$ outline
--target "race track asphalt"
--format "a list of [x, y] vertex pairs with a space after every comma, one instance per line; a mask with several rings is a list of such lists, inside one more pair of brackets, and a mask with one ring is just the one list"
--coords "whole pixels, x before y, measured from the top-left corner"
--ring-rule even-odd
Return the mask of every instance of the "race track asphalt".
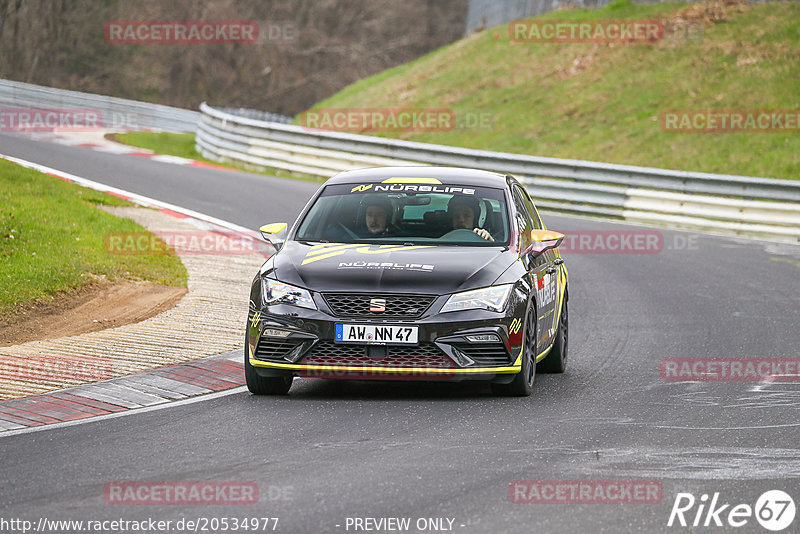
[[[564, 253], [570, 276], [570, 363], [565, 375], [537, 375], [534, 394], [528, 398], [495, 398], [479, 384], [354, 382], [297, 380], [287, 398], [259, 398], [241, 390], [198, 402], [24, 434], [0, 436], [0, 519], [155, 519], [279, 517], [277, 532], [355, 532], [351, 518], [405, 518], [451, 518], [454, 532], [660, 532], [689, 530], [667, 524], [677, 493], [720, 494], [719, 502], [754, 504], [764, 490], [781, 489], [800, 500], [800, 383], [737, 381], [675, 382], [662, 379], [659, 363], [667, 357], [772, 358], [800, 356], [800, 247], [658, 229], [664, 249], [657, 253], [600, 254], [577, 251]], [[32, 161], [253, 228], [266, 222], [291, 221], [319, 184], [238, 172], [174, 165], [0, 134], [0, 152]], [[106, 503], [103, 488], [114, 481], [210, 481], [255, 481], [261, 493], [258, 504], [229, 506], [119, 505]], [[663, 498], [657, 504], [518, 504], [509, 501], [509, 483], [519, 480], [651, 480], [663, 486]], [[636, 226], [545, 213], [547, 226], [558, 231], [640, 231]], [[762, 531], [753, 517], [739, 532]], [[729, 531], [729, 526], [691, 531]], [[697, 506], [685, 517], [693, 521]]]

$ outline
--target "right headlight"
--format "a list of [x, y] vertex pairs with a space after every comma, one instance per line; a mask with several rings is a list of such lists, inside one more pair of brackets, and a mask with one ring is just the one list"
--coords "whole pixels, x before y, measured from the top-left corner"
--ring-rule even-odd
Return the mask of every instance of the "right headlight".
[[262, 300], [265, 305], [276, 304], [288, 304], [311, 309], [317, 309], [309, 291], [305, 289], [290, 285], [273, 279], [265, 278], [261, 278]]
[[513, 284], [503, 284], [505, 285], [492, 286], [484, 288], [462, 292], [451, 295], [441, 310], [442, 313], [446, 312], [473, 309], [485, 309], [491, 311], [502, 312], [510, 294]]

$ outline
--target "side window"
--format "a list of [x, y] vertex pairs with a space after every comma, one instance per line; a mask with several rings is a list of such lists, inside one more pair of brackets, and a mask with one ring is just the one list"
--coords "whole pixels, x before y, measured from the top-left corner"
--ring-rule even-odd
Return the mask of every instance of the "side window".
[[530, 213], [524, 199], [524, 195], [518, 186], [513, 186], [513, 195], [517, 213], [516, 212], [517, 226], [520, 231], [529, 230], [535, 227], [535, 223], [531, 220]]
[[531, 221], [522, 195], [518, 187], [514, 186], [512, 189], [515, 207], [515, 229], [521, 237], [520, 241], [523, 249], [530, 244], [530, 232], [532, 229]]
[[527, 192], [524, 188], [520, 188], [524, 203], [532, 221], [534, 229], [538, 230], [543, 229], [543, 226], [541, 220], [535, 207]]
[[[515, 185], [514, 190], [521, 198], [526, 212], [533, 225], [533, 228], [540, 231], [543, 227], [541, 220], [527, 192], [524, 188]], [[544, 258], [548, 262], [552, 261], [555, 256], [553, 250], [549, 250], [544, 252], [541, 258]]]

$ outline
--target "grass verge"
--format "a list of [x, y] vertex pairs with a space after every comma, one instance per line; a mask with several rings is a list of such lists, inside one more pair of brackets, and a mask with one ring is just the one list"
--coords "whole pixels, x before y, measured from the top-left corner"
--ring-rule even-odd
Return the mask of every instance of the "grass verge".
[[145, 280], [160, 284], [183, 287], [187, 285], [187, 271], [176, 254], [140, 255], [116, 255], [105, 252], [104, 237], [108, 232], [147, 232], [144, 228], [128, 219], [116, 217], [100, 209], [96, 205], [133, 205], [126, 201], [111, 195], [78, 186], [4, 160], [0, 160], [0, 285], [0, 317], [10, 316], [26, 304], [94, 283], [96, 279], [119, 280]]

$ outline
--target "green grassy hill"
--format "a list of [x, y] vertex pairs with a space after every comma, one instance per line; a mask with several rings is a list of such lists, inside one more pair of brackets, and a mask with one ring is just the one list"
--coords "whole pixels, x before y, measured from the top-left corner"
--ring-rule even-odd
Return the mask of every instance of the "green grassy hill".
[[692, 133], [663, 131], [659, 118], [662, 111], [709, 109], [767, 109], [800, 110], [800, 2], [751, 5], [721, 1], [688, 5], [675, 3], [636, 5], [624, 0], [599, 10], [573, 10], [550, 13], [540, 19], [661, 19], [665, 28], [664, 38], [654, 43], [523, 43], [510, 41], [508, 26], [495, 27], [438, 50], [415, 61], [358, 82], [319, 104], [314, 108], [449, 108], [460, 118], [480, 116], [491, 119], [488, 126], [457, 128], [453, 131], [381, 133], [410, 140], [543, 156], [570, 158], [710, 172], [797, 179], [800, 168], [800, 133]]

